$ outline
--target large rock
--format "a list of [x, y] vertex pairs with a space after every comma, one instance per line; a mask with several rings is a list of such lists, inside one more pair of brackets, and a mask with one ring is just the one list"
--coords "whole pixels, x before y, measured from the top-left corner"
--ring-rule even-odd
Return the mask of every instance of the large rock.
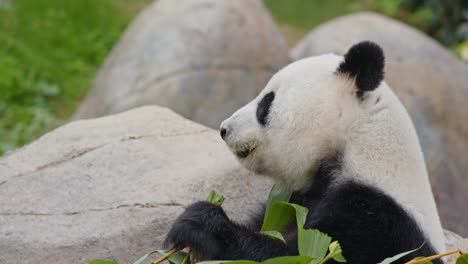
[[[462, 252], [467, 253], [468, 251], [468, 238], [463, 238], [456, 234], [450, 231], [446, 230], [444, 230], [445, 238], [445, 242], [447, 250], [449, 250], [460, 249]], [[456, 259], [458, 256], [458, 254], [454, 254], [449, 257], [448, 258], [447, 264], [454, 264], [456, 263]]]
[[155, 104], [168, 107], [185, 117], [215, 128], [219, 127], [220, 122], [257, 95], [275, 71], [283, 67], [289, 60], [286, 42], [260, 0], [179, 0], [158, 0], [146, 8], [133, 23], [113, 50], [97, 76], [91, 91], [75, 115], [74, 119], [92, 118], [123, 111], [138, 106]]
[[397, 21], [373, 13], [361, 13], [335, 19], [320, 26], [307, 35], [292, 51], [292, 57], [296, 60], [304, 57], [331, 52], [343, 55], [351, 45], [362, 40], [371, 40], [380, 44], [384, 49], [386, 56], [386, 80], [396, 92], [408, 110], [416, 126], [425, 155], [428, 169], [437, 202], [444, 226], [463, 235], [468, 235], [468, 213], [467, 209], [468, 193], [468, 124], [467, 120], [468, 106], [468, 65], [459, 60], [449, 51], [422, 33]]
[[124, 263], [132, 263], [146, 252], [159, 247], [168, 227], [185, 206], [197, 200], [204, 200], [212, 189], [227, 196], [224, 206], [229, 214], [240, 220], [267, 198], [271, 184], [265, 178], [255, 177], [241, 167], [221, 140], [218, 132], [184, 119], [169, 110], [155, 107], [145, 107], [121, 114], [97, 119], [74, 122], [51, 132], [30, 145], [0, 159], [0, 264], [23, 263], [85, 263], [94, 257], [117, 259]]

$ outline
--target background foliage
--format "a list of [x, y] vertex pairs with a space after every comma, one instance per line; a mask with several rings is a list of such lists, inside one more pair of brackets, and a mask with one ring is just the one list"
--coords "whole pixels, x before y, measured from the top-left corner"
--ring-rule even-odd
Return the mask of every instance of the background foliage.
[[[29, 142], [66, 121], [89, 89], [97, 70], [130, 21], [143, 6], [151, 2], [150, 0], [0, 0], [0, 155]], [[291, 45], [316, 25], [331, 18], [356, 11], [367, 10], [379, 12], [399, 19], [423, 30], [460, 54], [466, 54], [468, 61], [468, 1], [464, 0], [332, 0], [263, 0], [286, 34]]]
[[25, 144], [62, 123], [66, 120], [86, 93], [98, 68], [128, 23], [145, 1], [139, 0], [128, 1], [124, 0], [16, 0], [12, 1], [0, 0], [0, 155], [4, 152]]
[[373, 0], [355, 0], [351, 1], [343, 0], [329, 0], [325, 1], [313, 0], [290, 0], [286, 1], [276, 0], [264, 0], [274, 17], [282, 24], [287, 26], [287, 28], [296, 32], [292, 34], [292, 37], [301, 36], [312, 28], [323, 22], [338, 16], [364, 10], [377, 12], [397, 19], [416, 27], [432, 36], [448, 47], [453, 48], [455, 51], [460, 52], [460, 47], [468, 44], [468, 1], [464, 0], [387, 0], [383, 1]]

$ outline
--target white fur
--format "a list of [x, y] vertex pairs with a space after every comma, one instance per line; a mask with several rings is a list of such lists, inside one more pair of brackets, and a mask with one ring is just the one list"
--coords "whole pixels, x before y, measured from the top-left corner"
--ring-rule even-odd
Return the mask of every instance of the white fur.
[[[229, 130], [225, 141], [234, 153], [247, 149], [255, 149], [248, 157], [239, 159], [244, 166], [253, 171], [273, 178], [280, 185], [291, 190], [301, 189], [309, 185], [311, 172], [316, 171], [321, 160], [338, 149], [343, 151], [343, 180], [349, 177], [378, 188], [393, 198], [414, 217], [432, 244], [439, 253], [445, 250], [443, 233], [430, 186], [422, 153], [414, 127], [405, 109], [389, 87], [384, 81], [375, 91], [367, 92], [362, 102], [355, 97], [356, 90], [353, 80], [335, 72], [343, 58], [332, 54], [327, 54], [294, 62], [275, 74], [257, 98], [236, 112], [222, 123], [221, 127]], [[275, 98], [271, 107], [268, 124], [264, 127], [259, 124], [255, 114], [259, 101], [270, 91], [275, 91]]]

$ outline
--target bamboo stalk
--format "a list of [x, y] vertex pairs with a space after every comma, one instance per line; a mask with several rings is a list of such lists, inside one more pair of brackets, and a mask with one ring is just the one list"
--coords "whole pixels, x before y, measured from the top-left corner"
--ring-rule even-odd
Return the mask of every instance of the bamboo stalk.
[[158, 264], [162, 262], [170, 257], [175, 254], [178, 250], [175, 248], [171, 250], [164, 255], [159, 259], [151, 263], [152, 264]]
[[414, 259], [410, 261], [405, 263], [406, 264], [423, 264], [429, 261], [440, 258], [446, 256], [458, 253], [458, 254], [462, 255], [462, 253], [460, 249], [456, 249], [448, 252], [435, 255], [432, 256], [419, 259]]

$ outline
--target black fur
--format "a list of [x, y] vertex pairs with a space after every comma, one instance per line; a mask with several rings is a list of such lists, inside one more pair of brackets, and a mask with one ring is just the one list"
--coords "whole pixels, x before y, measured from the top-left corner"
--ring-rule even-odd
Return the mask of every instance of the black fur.
[[262, 126], [266, 126], [267, 122], [267, 118], [271, 107], [271, 105], [275, 97], [275, 93], [274, 92], [270, 92], [264, 96], [257, 106], [256, 115], [258, 121]]
[[339, 66], [337, 70], [338, 73], [346, 74], [355, 80], [356, 87], [359, 88], [358, 95], [362, 96], [363, 92], [375, 90], [380, 84], [384, 77], [384, 70], [385, 58], [382, 49], [375, 43], [368, 41], [363, 41], [351, 47], [344, 57], [344, 61]]
[[[318, 229], [339, 241], [343, 249], [343, 254], [349, 264], [374, 264], [399, 253], [419, 247], [426, 240], [424, 247], [395, 263], [403, 263], [418, 256], [427, 256], [437, 254], [416, 223], [408, 213], [391, 198], [375, 188], [351, 181], [338, 184], [330, 184], [341, 171], [339, 154], [333, 158], [323, 162], [318, 172], [314, 177], [314, 184], [307, 190], [296, 192], [291, 196], [291, 201], [306, 207], [310, 210], [304, 227]], [[297, 229], [294, 227], [284, 234], [287, 243], [264, 236], [258, 233], [263, 218], [263, 214], [258, 214], [249, 227], [238, 224], [229, 220], [221, 207], [205, 202], [199, 202], [192, 205], [176, 220], [165, 241], [166, 246], [181, 248], [189, 246], [199, 258], [208, 260], [221, 259], [227, 260], [240, 259], [260, 261], [269, 258], [288, 255], [297, 255]], [[442, 264], [440, 260], [434, 260], [433, 264]], [[332, 260], [326, 263], [337, 263]]]
[[224, 260], [247, 259], [260, 261], [273, 253], [278, 256], [287, 255], [288, 251], [283, 242], [279, 240], [273, 240], [254, 231], [244, 226], [230, 221], [221, 207], [207, 202], [198, 202], [188, 207], [184, 213], [176, 220], [163, 244], [168, 248], [179, 248], [190, 247], [196, 259], [201, 260]]

